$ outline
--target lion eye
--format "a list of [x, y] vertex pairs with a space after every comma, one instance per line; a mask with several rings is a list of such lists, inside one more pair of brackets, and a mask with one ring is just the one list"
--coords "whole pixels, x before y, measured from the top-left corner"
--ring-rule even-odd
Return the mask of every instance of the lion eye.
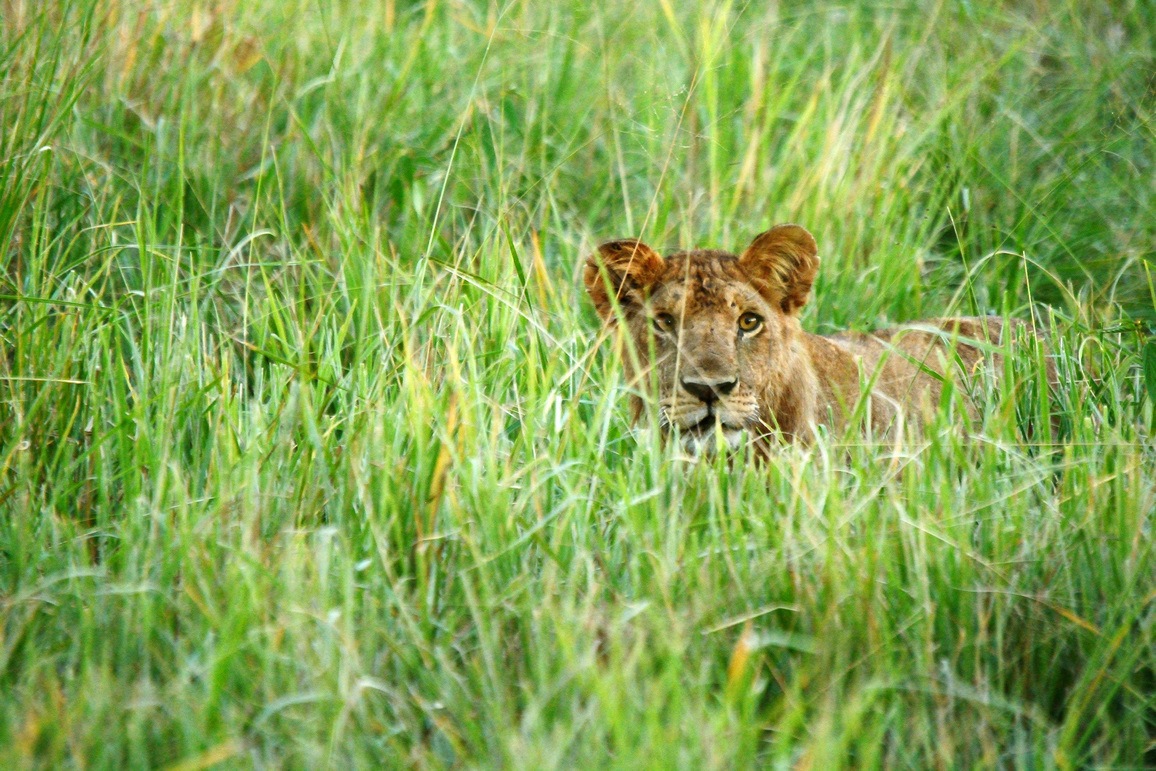
[[675, 327], [676, 321], [672, 315], [667, 313], [659, 313], [654, 318], [654, 325], [659, 331], [668, 332], [672, 331]]
[[747, 333], [754, 332], [760, 328], [763, 322], [762, 317], [757, 314], [748, 312], [743, 314], [740, 318], [738, 324], [740, 331]]

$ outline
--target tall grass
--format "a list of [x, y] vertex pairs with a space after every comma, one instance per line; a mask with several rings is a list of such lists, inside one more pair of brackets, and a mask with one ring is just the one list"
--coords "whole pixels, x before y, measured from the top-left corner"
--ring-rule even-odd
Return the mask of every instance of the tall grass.
[[[1151, 536], [1156, 484], [1152, 403], [1140, 377], [1138, 346], [1156, 316], [1154, 142], [1156, 11], [1148, 4], [910, 2], [845, 4], [426, 2], [4, 2], [0, 49], [0, 767], [682, 766], [1136, 767], [1156, 762], [1156, 563]], [[921, 439], [891, 445], [832, 437], [810, 448], [787, 447], [763, 467], [680, 463], [646, 425], [629, 425], [617, 362], [578, 286], [582, 259], [600, 239], [639, 235], [654, 245], [737, 247], [778, 221], [802, 222], [817, 235], [825, 261], [804, 325], [817, 332], [963, 312], [1035, 317], [1052, 329], [1061, 433], [1048, 437], [1040, 356], [1009, 349], [1007, 387], [991, 394], [982, 425], [965, 431], [946, 412]]]

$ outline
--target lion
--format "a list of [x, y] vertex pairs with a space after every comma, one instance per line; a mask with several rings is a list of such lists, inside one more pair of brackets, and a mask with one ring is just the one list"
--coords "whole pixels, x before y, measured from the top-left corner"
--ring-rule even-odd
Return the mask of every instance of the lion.
[[[637, 389], [653, 382], [658, 388], [658, 415], [664, 434], [676, 433], [684, 451], [693, 456], [714, 448], [720, 438], [731, 451], [738, 448], [746, 434], [763, 453], [777, 441], [811, 443], [821, 426], [837, 436], [855, 424], [883, 437], [911, 425], [917, 431], [941, 404], [945, 383], [961, 374], [965, 380], [982, 375], [998, 379], [1008, 335], [1035, 333], [1029, 324], [992, 317], [935, 318], [869, 333], [845, 332], [824, 336], [804, 332], [798, 316], [808, 300], [820, 263], [815, 237], [800, 225], [782, 224], [760, 234], [739, 256], [719, 249], [682, 251], [663, 257], [638, 239], [605, 242], [586, 262], [583, 283], [601, 319], [609, 327], [623, 321], [634, 352], [623, 357], [629, 382], [634, 385], [633, 416], [636, 422], [644, 405]], [[978, 418], [979, 408], [966, 381], [959, 392], [969, 421]], [[1049, 383], [1056, 378], [1049, 361]]]

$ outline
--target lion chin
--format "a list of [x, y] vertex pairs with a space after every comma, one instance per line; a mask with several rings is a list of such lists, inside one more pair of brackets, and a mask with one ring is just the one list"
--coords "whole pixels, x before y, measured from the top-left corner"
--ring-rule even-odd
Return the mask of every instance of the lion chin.
[[701, 417], [696, 420], [684, 421], [667, 427], [668, 434], [672, 429], [676, 434], [683, 453], [693, 458], [711, 456], [720, 451], [734, 452], [740, 449], [745, 442], [748, 433], [744, 426], [720, 421], [718, 416], [703, 408]]

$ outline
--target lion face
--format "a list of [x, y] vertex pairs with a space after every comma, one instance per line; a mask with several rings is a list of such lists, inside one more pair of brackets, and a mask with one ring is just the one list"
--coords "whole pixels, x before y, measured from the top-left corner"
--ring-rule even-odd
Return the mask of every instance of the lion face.
[[616, 298], [639, 361], [636, 368], [626, 356], [632, 382], [643, 389], [654, 383], [663, 430], [676, 432], [684, 449], [692, 455], [714, 447], [719, 438], [732, 450], [740, 444], [744, 432], [759, 437], [776, 429], [767, 400], [793, 362], [799, 333], [797, 314], [805, 303], [818, 266], [814, 239], [801, 227], [786, 224], [760, 235], [741, 256], [721, 251], [684, 251], [664, 258], [639, 241], [621, 241], [604, 244], [586, 265], [586, 287], [605, 322], [615, 324], [618, 318], [611, 298]]
[[647, 350], [653, 335], [654, 354], [652, 364], [658, 389], [659, 412], [663, 427], [677, 429], [685, 448], [693, 454], [716, 439], [719, 431], [730, 448], [737, 447], [743, 431], [765, 431], [760, 415], [757, 386], [764, 381], [776, 338], [782, 337], [781, 323], [770, 306], [742, 275], [733, 256], [707, 258], [679, 255], [668, 259], [671, 278], [655, 286], [643, 312], [631, 318], [628, 325], [639, 351]]

